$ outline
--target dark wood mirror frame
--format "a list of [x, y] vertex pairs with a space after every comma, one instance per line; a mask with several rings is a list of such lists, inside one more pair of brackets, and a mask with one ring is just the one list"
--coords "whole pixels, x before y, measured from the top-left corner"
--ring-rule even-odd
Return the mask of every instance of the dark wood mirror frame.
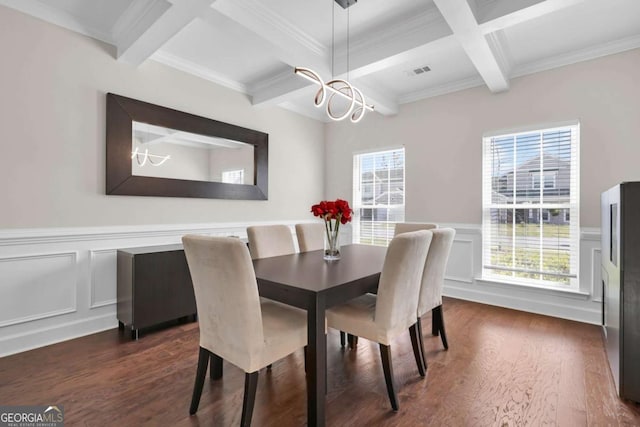
[[[268, 200], [268, 134], [203, 117], [109, 93], [107, 98], [106, 149], [106, 195], [126, 195], [233, 199]], [[254, 181], [256, 185], [237, 184], [139, 176], [132, 174], [131, 154], [132, 150], [132, 124], [135, 121], [198, 134], [240, 141], [254, 146]]]

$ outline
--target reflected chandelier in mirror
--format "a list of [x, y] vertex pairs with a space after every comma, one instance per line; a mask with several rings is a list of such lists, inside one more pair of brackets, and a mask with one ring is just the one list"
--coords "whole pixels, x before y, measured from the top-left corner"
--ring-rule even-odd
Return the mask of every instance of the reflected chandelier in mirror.
[[268, 134], [112, 94], [107, 94], [107, 194], [153, 196], [188, 197], [267, 200], [268, 153]]

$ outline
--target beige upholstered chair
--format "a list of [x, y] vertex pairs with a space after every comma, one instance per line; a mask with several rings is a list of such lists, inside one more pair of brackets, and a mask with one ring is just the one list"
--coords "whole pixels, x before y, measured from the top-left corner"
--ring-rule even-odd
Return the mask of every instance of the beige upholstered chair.
[[324, 249], [324, 243], [325, 227], [324, 223], [306, 223], [304, 224], [296, 224], [295, 228], [300, 252], [306, 252]]
[[395, 223], [394, 236], [403, 233], [415, 231], [420, 230], [431, 230], [437, 228], [437, 224], [429, 223]]
[[427, 369], [427, 363], [424, 348], [422, 331], [420, 319], [430, 310], [432, 314], [432, 336], [440, 335], [444, 348], [449, 349], [445, 331], [442, 307], [442, 291], [446, 267], [455, 234], [455, 229], [437, 229], [437, 224], [423, 223], [397, 223], [395, 227], [395, 235], [402, 233], [419, 229], [432, 230], [433, 236], [423, 275], [418, 310], [418, 328], [421, 358], [425, 369]]
[[[394, 236], [402, 233], [411, 232], [419, 230], [431, 230], [437, 228], [437, 224], [427, 223], [396, 223], [394, 230]], [[354, 349], [357, 345], [357, 336], [349, 335], [348, 339], [349, 341], [349, 346]], [[344, 348], [345, 342], [345, 336], [344, 332], [340, 333], [341, 344]]]
[[[420, 283], [431, 238], [431, 231], [422, 230], [409, 233], [404, 233], [394, 238], [389, 245], [380, 278], [377, 296], [369, 294], [356, 298], [346, 303], [327, 310], [327, 319], [329, 327], [344, 331], [355, 336], [362, 337], [379, 343], [384, 373], [392, 409], [398, 410], [398, 402], [395, 390], [391, 359], [390, 344], [394, 338], [410, 329], [415, 355], [417, 348], [417, 334], [415, 314], [417, 309]], [[424, 375], [421, 361], [417, 355], [416, 360], [420, 374]]]
[[258, 370], [288, 355], [307, 344], [306, 313], [302, 310], [267, 301], [260, 301], [255, 274], [250, 256], [245, 244], [238, 238], [186, 235], [182, 239], [193, 283], [200, 328], [200, 346], [197, 372], [190, 411], [193, 415], [198, 409], [209, 358], [212, 364], [210, 374], [212, 379], [222, 378], [222, 358], [245, 371], [245, 386], [241, 425], [250, 425], [258, 379]]
[[284, 225], [270, 225], [266, 226], [252, 226], [247, 228], [247, 235], [249, 244], [249, 248], [252, 259], [256, 259], [291, 254], [295, 253], [295, 247], [291, 231], [289, 227]]
[[427, 365], [424, 348], [421, 324], [420, 318], [431, 311], [432, 315], [432, 335], [436, 336], [440, 335], [444, 348], [448, 350], [448, 344], [445, 331], [442, 304], [442, 292], [445, 272], [455, 235], [455, 230], [451, 228], [431, 229], [433, 236], [427, 257], [422, 279], [417, 313], [418, 319], [418, 334], [420, 346], [420, 350], [425, 370]]

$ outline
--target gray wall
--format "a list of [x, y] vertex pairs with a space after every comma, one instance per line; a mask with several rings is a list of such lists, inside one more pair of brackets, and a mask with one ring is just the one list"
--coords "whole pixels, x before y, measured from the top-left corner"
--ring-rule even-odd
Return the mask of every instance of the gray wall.
[[599, 227], [599, 207], [600, 193], [620, 181], [640, 180], [640, 87], [637, 77], [640, 66], [640, 49], [622, 53], [514, 79], [508, 92], [493, 95], [483, 86], [400, 106], [400, 113], [393, 118], [370, 113], [356, 126], [349, 123], [328, 124], [326, 130], [326, 189], [332, 189], [331, 197], [352, 198], [352, 158], [354, 152], [405, 145], [406, 150], [406, 220], [477, 224], [481, 223], [482, 193], [482, 135], [486, 132], [579, 119], [581, 123], [580, 176], [581, 226]]
[[[247, 96], [151, 61], [137, 68], [116, 61], [113, 47], [0, 6], [0, 51], [3, 55], [0, 70], [0, 198], [0, 229], [124, 225], [301, 219], [309, 218], [309, 207], [323, 197], [323, 124], [279, 108], [253, 108]], [[268, 133], [269, 137], [269, 201], [240, 201], [120, 196], [105, 196], [105, 108], [107, 91]]]

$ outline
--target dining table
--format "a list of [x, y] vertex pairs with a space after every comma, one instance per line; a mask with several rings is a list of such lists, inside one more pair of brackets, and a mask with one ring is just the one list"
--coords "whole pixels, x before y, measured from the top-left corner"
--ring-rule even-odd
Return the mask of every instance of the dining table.
[[387, 248], [379, 246], [353, 244], [340, 247], [341, 258], [337, 260], [324, 260], [322, 250], [258, 259], [253, 261], [260, 296], [306, 310], [308, 339], [307, 356], [307, 426], [324, 426], [326, 422], [326, 371], [327, 349], [325, 313], [327, 309], [370, 292], [376, 292]]

